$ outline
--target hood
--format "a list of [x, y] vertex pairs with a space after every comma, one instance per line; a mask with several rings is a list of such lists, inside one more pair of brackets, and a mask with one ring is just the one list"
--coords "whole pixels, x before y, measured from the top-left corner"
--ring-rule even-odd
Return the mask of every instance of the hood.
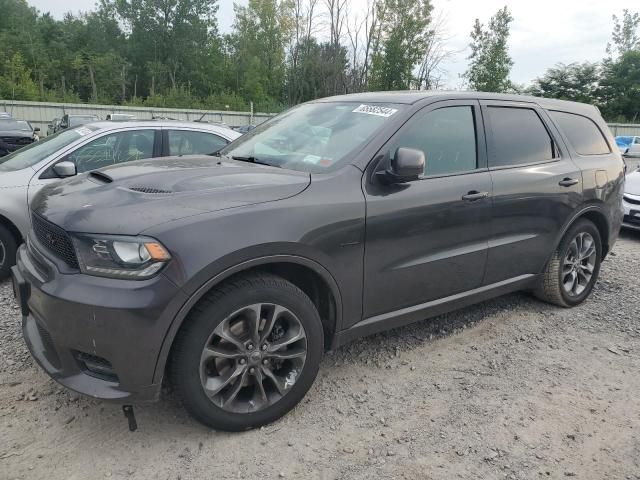
[[278, 200], [293, 196], [303, 191], [310, 184], [310, 174], [244, 162], [226, 161], [212, 157], [192, 157], [147, 160], [106, 168], [56, 183], [44, 188], [33, 200], [31, 206], [32, 210], [68, 231], [77, 232], [113, 234], [137, 234], [153, 226], [186, 217], [220, 210]]
[[627, 175], [625, 181], [625, 193], [633, 195], [637, 195], [640, 196], [640, 170], [636, 170], [636, 171]]

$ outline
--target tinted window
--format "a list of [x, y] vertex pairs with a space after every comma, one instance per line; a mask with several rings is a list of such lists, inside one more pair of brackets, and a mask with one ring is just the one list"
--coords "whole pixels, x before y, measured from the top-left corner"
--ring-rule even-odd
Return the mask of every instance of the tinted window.
[[421, 115], [411, 120], [403, 129], [395, 141], [391, 150], [393, 155], [400, 147], [416, 149], [423, 151], [426, 159], [425, 170], [425, 175], [437, 175], [450, 174], [477, 169], [476, 138], [475, 124], [472, 106], [457, 106], [441, 108]]
[[553, 142], [541, 120], [535, 110], [526, 108], [500, 107], [488, 107], [488, 115], [493, 135], [492, 150], [490, 157], [490, 166], [505, 166], [532, 163], [552, 160], [556, 154]]
[[79, 173], [93, 170], [110, 165], [149, 158], [153, 156], [154, 130], [138, 130], [119, 132], [103, 136], [77, 149], [68, 156], [67, 160], [74, 162]]
[[579, 115], [564, 112], [550, 111], [549, 114], [562, 130], [577, 153], [581, 155], [589, 155], [606, 154], [610, 153], [609, 147], [604, 137], [599, 129], [593, 121], [586, 117]]
[[210, 155], [218, 151], [228, 144], [229, 142], [221, 137], [212, 133], [189, 131], [170, 130], [168, 133], [169, 145], [169, 155], [173, 156], [188, 155]]

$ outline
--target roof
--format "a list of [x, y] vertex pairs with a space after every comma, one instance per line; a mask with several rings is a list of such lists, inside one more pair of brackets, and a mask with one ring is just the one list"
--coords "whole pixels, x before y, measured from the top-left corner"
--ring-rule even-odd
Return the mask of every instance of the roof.
[[199, 130], [203, 130], [219, 133], [229, 138], [234, 138], [240, 135], [229, 127], [222, 126], [218, 124], [212, 124], [197, 122], [181, 121], [159, 120], [132, 120], [130, 121], [104, 121], [92, 122], [88, 124], [101, 130], [109, 130], [137, 128], [143, 127], [156, 128], [193, 128]]
[[430, 90], [420, 91], [412, 90], [409, 91], [367, 92], [328, 97], [316, 101], [323, 102], [336, 102], [340, 101], [353, 102], [412, 104], [429, 99], [434, 101], [438, 100], [473, 99], [536, 103], [545, 109], [558, 109], [592, 114], [596, 107], [582, 103], [531, 96], [470, 91], [450, 91]]

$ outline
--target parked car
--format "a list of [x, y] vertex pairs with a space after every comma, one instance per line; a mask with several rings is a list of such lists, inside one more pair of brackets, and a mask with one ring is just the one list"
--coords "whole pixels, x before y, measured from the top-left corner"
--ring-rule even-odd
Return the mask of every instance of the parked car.
[[538, 98], [484, 93], [396, 92], [339, 96], [303, 104], [286, 111], [221, 150], [217, 159], [170, 159], [115, 166], [48, 186], [35, 196], [31, 205], [32, 229], [12, 271], [22, 313], [24, 338], [38, 364], [64, 386], [93, 397], [129, 403], [157, 400], [165, 373], [191, 415], [208, 426], [225, 430], [242, 430], [269, 423], [296, 406], [313, 383], [325, 348], [333, 349], [361, 336], [399, 326], [516, 290], [533, 290], [541, 299], [566, 308], [578, 305], [589, 296], [603, 260], [616, 241], [622, 220], [623, 161], [598, 110], [588, 105]]
[[61, 130], [69, 128], [74, 128], [83, 125], [100, 121], [99, 117], [95, 115], [84, 114], [82, 115], [73, 115], [65, 114], [62, 118], [59, 125], [58, 130]]
[[0, 119], [12, 118], [11, 114], [7, 112], [0, 112]]
[[629, 146], [629, 147], [625, 155], [629, 157], [636, 158], [640, 157], [640, 136], [634, 136], [633, 141]]
[[44, 186], [56, 182], [62, 178], [112, 165], [136, 160], [175, 155], [211, 154], [241, 135], [230, 129], [186, 122], [101, 122], [64, 130], [10, 155], [0, 159], [0, 258], [0, 277], [6, 277], [15, 261], [15, 250], [26, 236], [30, 226], [28, 202]]
[[108, 114], [106, 118], [107, 121], [131, 121], [136, 120], [136, 116], [129, 114], [119, 114], [113, 113], [115, 114]]
[[53, 135], [55, 133], [60, 129], [60, 125], [61, 119], [59, 118], [55, 118], [48, 124], [47, 129], [47, 136]]
[[637, 169], [626, 176], [625, 191], [623, 198], [624, 217], [623, 226], [624, 227], [629, 229], [640, 230], [640, 170]]
[[7, 155], [32, 143], [39, 139], [38, 134], [39, 128], [33, 128], [29, 122], [24, 120], [17, 120], [9, 118], [0, 118], [0, 157]]

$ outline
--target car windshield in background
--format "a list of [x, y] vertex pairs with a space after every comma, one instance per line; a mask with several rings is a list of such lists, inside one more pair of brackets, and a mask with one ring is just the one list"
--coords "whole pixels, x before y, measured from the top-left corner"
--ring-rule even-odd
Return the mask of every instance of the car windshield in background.
[[72, 127], [94, 122], [99, 121], [99, 118], [95, 116], [70, 116], [69, 119], [69, 123], [70, 127]]
[[625, 147], [629, 146], [632, 142], [634, 137], [630, 136], [619, 136], [615, 138], [616, 144], [621, 147]]
[[333, 170], [344, 163], [351, 153], [360, 148], [380, 130], [404, 106], [393, 104], [363, 104], [348, 102], [303, 104], [286, 111], [235, 141], [219, 153], [238, 159], [290, 169], [314, 173], [321, 173]]
[[11, 119], [0, 119], [0, 131], [24, 131], [28, 132], [32, 130], [28, 122], [24, 121], [19, 121]]
[[77, 129], [67, 130], [51, 135], [40, 141], [31, 144], [7, 156], [0, 158], [0, 172], [5, 171], [14, 171], [23, 169], [34, 165], [43, 160], [50, 155], [63, 148], [80, 138], [89, 134], [97, 129], [89, 127], [83, 127]]

